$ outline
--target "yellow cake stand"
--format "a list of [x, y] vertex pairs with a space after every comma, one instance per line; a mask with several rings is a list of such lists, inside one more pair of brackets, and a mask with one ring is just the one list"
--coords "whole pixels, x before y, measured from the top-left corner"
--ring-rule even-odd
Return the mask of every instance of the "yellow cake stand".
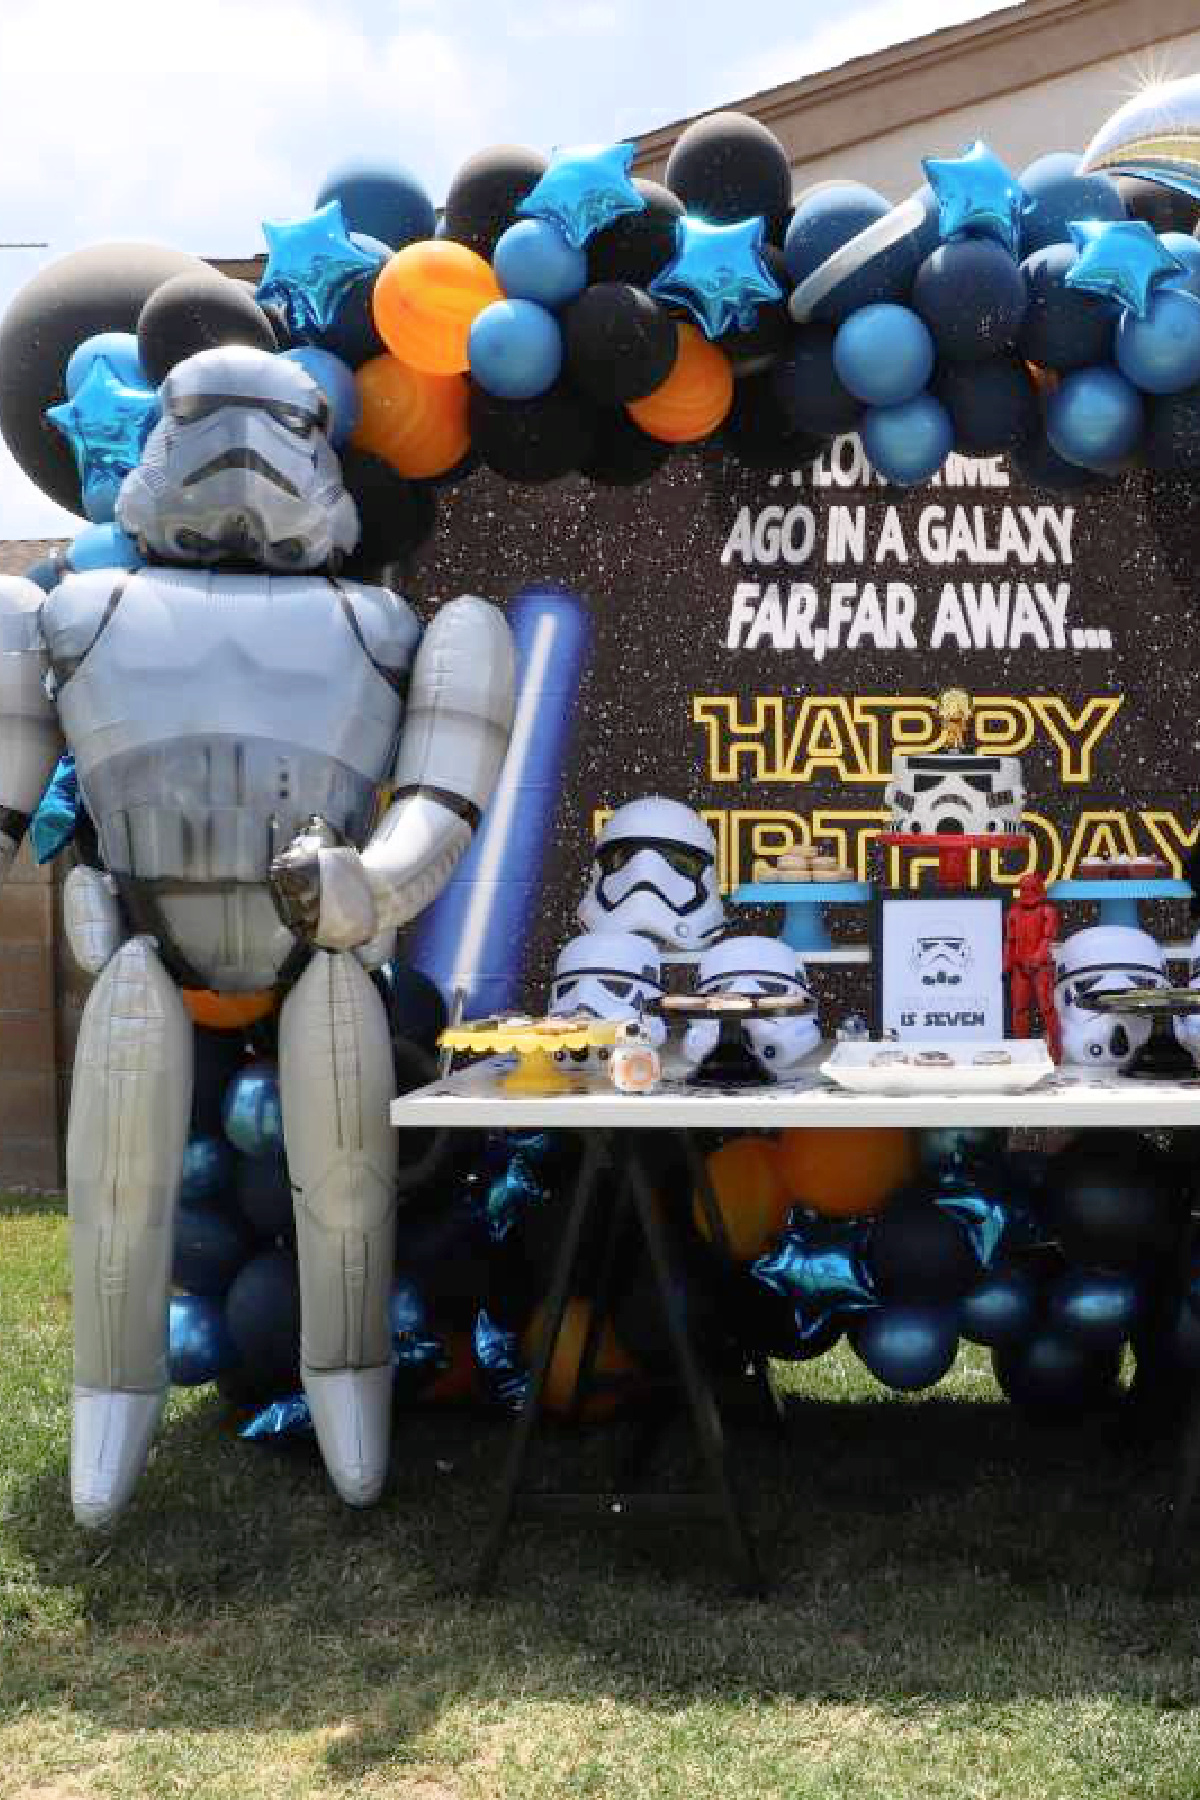
[[521, 1094], [542, 1094], [575, 1090], [578, 1080], [555, 1059], [561, 1052], [615, 1046], [637, 1030], [628, 1020], [597, 1020], [586, 1013], [537, 1019], [509, 1015], [469, 1021], [444, 1030], [438, 1044], [453, 1051], [468, 1051], [483, 1054], [517, 1054], [518, 1064], [499, 1082], [504, 1091]]

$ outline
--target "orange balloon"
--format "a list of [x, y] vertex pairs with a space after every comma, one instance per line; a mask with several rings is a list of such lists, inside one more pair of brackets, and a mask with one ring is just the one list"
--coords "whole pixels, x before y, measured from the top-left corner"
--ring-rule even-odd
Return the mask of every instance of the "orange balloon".
[[918, 1165], [917, 1134], [902, 1128], [814, 1129], [785, 1129], [775, 1150], [780, 1170], [791, 1204], [805, 1206], [829, 1217], [846, 1217], [876, 1213], [915, 1175]]
[[454, 467], [466, 454], [470, 441], [468, 413], [469, 387], [462, 375], [428, 375], [385, 354], [360, 367], [355, 378], [361, 404], [361, 419], [351, 439], [352, 445], [380, 456], [402, 476], [413, 479], [437, 476]]
[[[543, 1390], [542, 1403], [546, 1410], [561, 1414], [569, 1413], [572, 1407], [591, 1316], [589, 1301], [576, 1297], [568, 1301]], [[605, 1321], [600, 1337], [594, 1366], [597, 1377], [635, 1376], [639, 1369], [618, 1342], [609, 1321]], [[622, 1397], [619, 1392], [601, 1392], [593, 1395], [584, 1406], [582, 1416], [589, 1419], [608, 1417], [618, 1408]], [[523, 1337], [522, 1347], [526, 1360], [531, 1363], [538, 1349], [544, 1324], [544, 1312], [539, 1308]]]
[[685, 322], [678, 325], [678, 350], [673, 368], [662, 384], [648, 395], [627, 405], [628, 416], [647, 434], [667, 443], [682, 443], [700, 440], [710, 435], [722, 423], [732, 406], [734, 383], [732, 368], [722, 349], [708, 341], [696, 326]]
[[448, 239], [420, 241], [397, 251], [382, 268], [376, 280], [372, 300], [375, 323], [386, 345], [398, 359], [427, 373], [446, 375], [465, 372], [469, 368], [468, 339], [472, 322], [483, 308], [504, 296], [491, 266], [478, 253]]
[[186, 1009], [195, 1024], [211, 1030], [229, 1030], [244, 1029], [274, 1013], [280, 997], [272, 990], [243, 993], [221, 993], [210, 990], [181, 989], [181, 996]]
[[[750, 1136], [730, 1141], [707, 1157], [707, 1167], [732, 1254], [737, 1261], [749, 1261], [763, 1253], [774, 1236], [782, 1229], [791, 1203], [777, 1158], [775, 1144], [766, 1138]], [[693, 1203], [693, 1216], [702, 1235], [710, 1237], [706, 1215], [697, 1196]]]

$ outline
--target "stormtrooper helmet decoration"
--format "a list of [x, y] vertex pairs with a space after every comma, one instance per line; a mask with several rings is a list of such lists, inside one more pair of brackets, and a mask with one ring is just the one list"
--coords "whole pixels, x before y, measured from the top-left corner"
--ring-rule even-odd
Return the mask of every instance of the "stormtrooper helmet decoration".
[[[556, 962], [548, 1012], [552, 1017], [581, 1012], [600, 1019], [631, 1019], [639, 1017], [645, 1005], [658, 999], [662, 992], [659, 957], [656, 946], [646, 937], [620, 932], [598, 932], [576, 936], [564, 946]], [[665, 1023], [659, 1016], [645, 1020], [646, 1038], [657, 1047], [665, 1038]]]
[[359, 522], [354, 502], [343, 486], [339, 459], [328, 441], [329, 405], [314, 379], [296, 362], [242, 345], [202, 351], [172, 368], [160, 388], [163, 416], [148, 438], [139, 465], [124, 479], [117, 502], [118, 524], [149, 554], [166, 561], [195, 565], [237, 562], [285, 574], [336, 567], [358, 542]]
[[1150, 934], [1130, 926], [1100, 925], [1076, 931], [1063, 945], [1057, 956], [1055, 1001], [1061, 1024], [1064, 1062], [1104, 1068], [1124, 1068], [1148, 1040], [1152, 1029], [1149, 1019], [1098, 1011], [1088, 1006], [1089, 994], [1169, 985], [1164, 954]]
[[618, 807], [602, 829], [597, 840], [588, 888], [578, 909], [578, 917], [588, 932], [622, 931], [644, 934], [667, 949], [703, 948], [724, 928], [724, 910], [717, 884], [715, 838], [703, 819], [685, 804], [659, 796], [649, 796]]
[[[698, 992], [702, 995], [725, 993], [749, 995], [811, 995], [803, 965], [798, 961], [794, 951], [777, 939], [749, 935], [730, 938], [707, 950], [698, 963]], [[746, 1041], [761, 1066], [770, 1074], [780, 1074], [811, 1053], [820, 1041], [820, 1028], [813, 1013], [799, 1016], [749, 1020], [742, 1026]], [[715, 1048], [720, 1030], [716, 1020], [695, 1021], [684, 1034], [683, 1053], [688, 1062], [699, 1063]]]
[[[1174, 1021], [1174, 1029], [1177, 1041], [1200, 1063], [1200, 1014], [1183, 1015]], [[1189, 958], [1189, 987], [1195, 990], [1200, 989], [1200, 931], [1196, 932], [1191, 944]]]

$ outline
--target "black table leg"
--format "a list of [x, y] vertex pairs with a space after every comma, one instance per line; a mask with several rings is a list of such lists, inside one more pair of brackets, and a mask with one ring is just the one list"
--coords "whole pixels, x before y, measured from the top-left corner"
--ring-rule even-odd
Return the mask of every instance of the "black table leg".
[[584, 1137], [584, 1153], [564, 1229], [547, 1302], [544, 1326], [531, 1372], [529, 1392], [513, 1432], [497, 1502], [475, 1568], [471, 1586], [475, 1594], [485, 1592], [492, 1583], [516, 1503], [531, 1436], [539, 1414], [545, 1382], [566, 1309], [571, 1278], [583, 1227], [607, 1152], [606, 1135], [592, 1132]]

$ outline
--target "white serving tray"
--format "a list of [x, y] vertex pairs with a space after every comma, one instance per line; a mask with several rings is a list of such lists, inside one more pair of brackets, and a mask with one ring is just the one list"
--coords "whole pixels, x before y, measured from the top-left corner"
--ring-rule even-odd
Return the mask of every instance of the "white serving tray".
[[[918, 1043], [842, 1042], [822, 1065], [822, 1074], [841, 1087], [864, 1094], [935, 1094], [1016, 1093], [1032, 1088], [1056, 1070], [1044, 1042], [1037, 1040], [1010, 1040], [1001, 1042], [969, 1041], [937, 1047], [954, 1059], [951, 1063], [923, 1067], [915, 1061], [921, 1051], [934, 1048]], [[885, 1051], [899, 1051], [909, 1058], [908, 1062], [876, 1066], [872, 1060]], [[1003, 1051], [1011, 1060], [1002, 1064], [978, 1064], [973, 1059], [981, 1053]]]

